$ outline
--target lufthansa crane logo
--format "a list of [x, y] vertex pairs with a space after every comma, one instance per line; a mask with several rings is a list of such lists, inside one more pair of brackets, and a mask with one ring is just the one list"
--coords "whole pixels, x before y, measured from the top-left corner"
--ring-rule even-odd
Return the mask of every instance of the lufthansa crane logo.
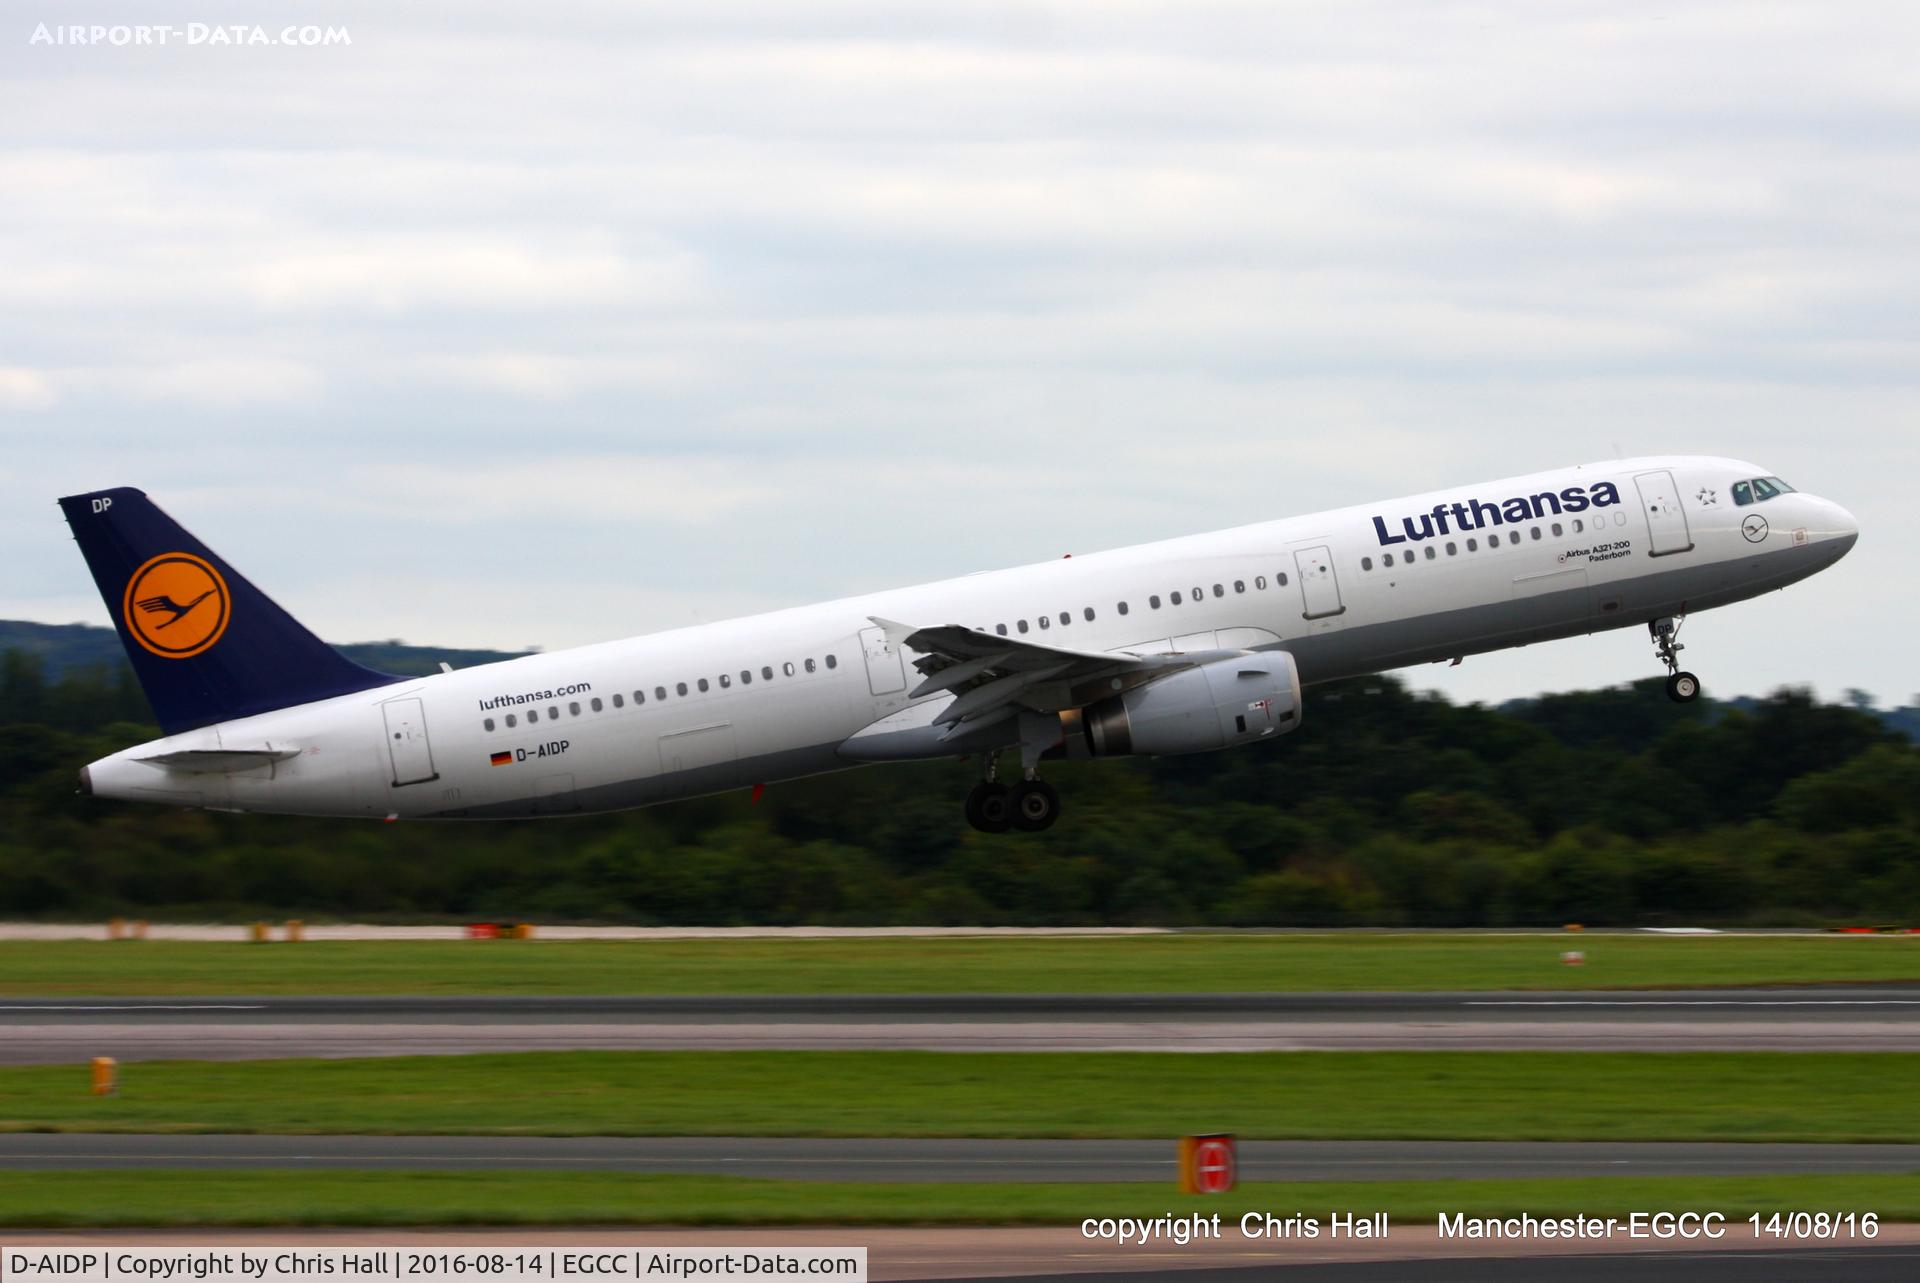
[[218, 642], [230, 619], [230, 596], [224, 579], [208, 561], [191, 554], [176, 552], [157, 555], [140, 566], [128, 580], [123, 603], [123, 619], [130, 635], [147, 651], [162, 658], [183, 659], [200, 654]]

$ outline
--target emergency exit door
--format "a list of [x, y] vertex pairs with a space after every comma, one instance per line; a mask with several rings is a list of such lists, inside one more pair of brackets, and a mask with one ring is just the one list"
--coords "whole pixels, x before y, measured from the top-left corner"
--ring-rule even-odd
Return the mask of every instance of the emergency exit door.
[[901, 650], [889, 644], [882, 628], [871, 627], [860, 630], [859, 634], [869, 679], [870, 692], [874, 695], [882, 695], [903, 690], [906, 685]]
[[382, 706], [393, 773], [392, 784], [396, 787], [437, 779], [427, 732], [422, 701], [416, 697], [389, 701]]
[[1339, 615], [1344, 611], [1330, 550], [1326, 545], [1297, 549], [1294, 556], [1303, 599], [1303, 617], [1312, 620]]
[[1660, 556], [1686, 552], [1693, 548], [1687, 519], [1674, 477], [1670, 471], [1661, 470], [1636, 475], [1635, 484], [1641, 500], [1649, 528], [1650, 556]]

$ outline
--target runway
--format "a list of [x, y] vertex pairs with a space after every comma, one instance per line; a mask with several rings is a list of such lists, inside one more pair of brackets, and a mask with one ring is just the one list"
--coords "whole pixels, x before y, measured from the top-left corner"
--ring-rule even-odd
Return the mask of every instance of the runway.
[[117, 1249], [137, 1244], [164, 1248], [266, 1246], [540, 1249], [718, 1247], [866, 1247], [873, 1283], [913, 1280], [996, 1278], [1062, 1279], [1062, 1283], [1145, 1283], [1149, 1280], [1227, 1283], [1259, 1279], [1368, 1283], [1413, 1278], [1447, 1281], [1555, 1279], [1573, 1283], [1685, 1276], [1704, 1283], [1820, 1279], [1908, 1280], [1920, 1266], [1920, 1225], [1884, 1224], [1874, 1240], [1806, 1246], [1758, 1239], [1744, 1222], [1733, 1222], [1719, 1241], [1582, 1243], [1540, 1238], [1484, 1242], [1439, 1239], [1431, 1221], [1393, 1224], [1383, 1240], [1246, 1241], [1233, 1234], [1221, 1240], [1147, 1246], [1086, 1239], [1076, 1227], [830, 1226], [662, 1228], [520, 1227], [169, 1230], [10, 1231], [7, 1247], [43, 1246], [63, 1250]]
[[310, 997], [13, 999], [0, 1002], [0, 1064], [49, 1064], [108, 1054], [122, 1060], [381, 1056], [565, 1049], [912, 1049], [956, 1051], [1148, 1050], [1163, 1051], [1416, 1049], [1920, 1051], [1920, 985], [1873, 986], [1633, 991], [1510, 991], [1426, 993], [678, 996], [610, 997]]
[[[184, 1135], [0, 1133], [0, 1170], [67, 1170], [108, 1168], [440, 1170], [574, 1170], [747, 1176], [796, 1180], [915, 1182], [1172, 1182], [1177, 1175], [1171, 1141], [715, 1137], [572, 1137]], [[1298, 1141], [1249, 1140], [1240, 1143], [1241, 1179], [1274, 1182], [1862, 1173], [1920, 1173], [1920, 1144]]]
[[1147, 1271], [1132, 1268], [1102, 1272], [1035, 1273], [1023, 1276], [1033, 1283], [1147, 1283], [1259, 1283], [1277, 1276], [1298, 1283], [1400, 1283], [1414, 1277], [1425, 1283], [1533, 1283], [1548, 1273], [1558, 1283], [1615, 1283], [1684, 1276], [1693, 1283], [1801, 1283], [1808, 1279], [1904, 1283], [1920, 1271], [1920, 1250], [1908, 1245], [1756, 1249], [1744, 1246], [1708, 1251], [1583, 1254], [1546, 1253], [1514, 1259], [1477, 1257], [1429, 1259], [1413, 1258], [1316, 1264], [1239, 1266], [1204, 1264]]

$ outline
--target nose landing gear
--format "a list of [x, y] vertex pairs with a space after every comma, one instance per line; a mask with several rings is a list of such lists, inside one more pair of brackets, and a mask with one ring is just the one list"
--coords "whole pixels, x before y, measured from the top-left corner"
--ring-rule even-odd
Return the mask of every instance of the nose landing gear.
[[1656, 655], [1669, 671], [1665, 689], [1669, 699], [1676, 703], [1690, 703], [1697, 699], [1701, 690], [1699, 680], [1693, 673], [1679, 670], [1678, 654], [1685, 647], [1677, 641], [1678, 630], [1685, 619], [1681, 617], [1662, 617], [1649, 622], [1649, 630], [1656, 647]]

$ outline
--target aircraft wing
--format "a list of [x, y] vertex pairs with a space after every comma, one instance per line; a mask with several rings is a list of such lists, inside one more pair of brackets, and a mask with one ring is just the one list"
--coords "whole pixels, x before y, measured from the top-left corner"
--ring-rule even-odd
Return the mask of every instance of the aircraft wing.
[[870, 616], [883, 631], [888, 643], [920, 653], [913, 663], [924, 679], [908, 693], [911, 700], [951, 689], [956, 697], [934, 719], [934, 724], [949, 726], [948, 736], [1008, 719], [1024, 709], [1045, 713], [1078, 707], [1111, 693], [1141, 683], [1169, 669], [1189, 666], [1194, 660], [1187, 655], [1138, 655], [1128, 652], [1092, 652], [985, 633], [960, 625], [918, 626]]

